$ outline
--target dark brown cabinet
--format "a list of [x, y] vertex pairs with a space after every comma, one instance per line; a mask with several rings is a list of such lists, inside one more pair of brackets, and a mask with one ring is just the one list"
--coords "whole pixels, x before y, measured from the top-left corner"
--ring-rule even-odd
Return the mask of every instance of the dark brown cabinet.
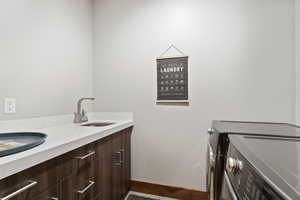
[[97, 169], [99, 169], [96, 176], [97, 176], [97, 180], [99, 180], [96, 184], [97, 190], [101, 192], [101, 199], [106, 200], [112, 200], [112, 159], [113, 161], [112, 154], [112, 138], [111, 136], [102, 140], [98, 141], [97, 146], [98, 157], [97, 164]]
[[99, 140], [79, 148], [60, 156], [1, 180], [0, 181], [0, 199], [7, 197], [11, 200], [121, 200], [125, 197], [129, 190], [129, 184], [131, 177], [131, 141], [132, 126], [105, 138]]
[[62, 183], [62, 199], [70, 200], [69, 199], [75, 200], [92, 199], [98, 195], [95, 189], [96, 177], [96, 165], [97, 159], [96, 144], [93, 143], [82, 147], [64, 155], [60, 159], [60, 172], [63, 178]]
[[57, 200], [61, 199], [60, 196], [60, 188], [59, 190], [60, 186], [59, 185], [55, 185], [55, 186], [45, 191], [38, 195], [32, 200]]
[[[57, 164], [56, 160], [54, 159], [36, 166], [12, 176], [1, 180], [0, 183], [0, 197], [2, 198], [7, 197], [11, 200], [30, 200], [34, 199], [34, 197], [39, 195], [45, 191], [49, 188], [53, 188], [57, 184], [59, 180], [59, 176]], [[58, 197], [58, 190], [54, 195], [49, 199]], [[47, 193], [50, 195], [53, 193]]]
[[112, 140], [113, 144], [113, 173], [112, 171], [113, 177], [112, 179], [113, 183], [113, 200], [117, 200], [122, 199], [126, 196], [127, 192], [129, 191], [130, 185], [129, 185], [131, 177], [131, 150], [130, 146], [131, 146], [130, 140], [131, 136], [131, 131], [125, 130], [118, 134], [114, 135]]
[[122, 182], [123, 188], [123, 197], [125, 193], [126, 196], [127, 194], [127, 193], [130, 189], [131, 171], [131, 137], [132, 129], [128, 129], [130, 130], [124, 131], [123, 138], [124, 150], [124, 158], [123, 173], [123, 184]]
[[112, 170], [113, 168], [112, 175], [112, 186], [113, 200], [117, 200], [122, 198], [122, 187], [121, 183], [122, 175], [123, 155], [122, 157], [123, 152], [122, 141], [122, 133], [112, 136], [113, 158], [113, 165]]

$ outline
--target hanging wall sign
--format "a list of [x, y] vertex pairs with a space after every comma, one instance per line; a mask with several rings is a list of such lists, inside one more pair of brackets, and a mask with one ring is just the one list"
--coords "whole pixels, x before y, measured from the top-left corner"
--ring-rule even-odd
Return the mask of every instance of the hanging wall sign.
[[[188, 56], [184, 56], [168, 57], [164, 57], [160, 56], [157, 60], [157, 102], [188, 102]], [[178, 51], [183, 54], [180, 50], [178, 50], [175, 46], [171, 45], [168, 50], [173, 47]]]

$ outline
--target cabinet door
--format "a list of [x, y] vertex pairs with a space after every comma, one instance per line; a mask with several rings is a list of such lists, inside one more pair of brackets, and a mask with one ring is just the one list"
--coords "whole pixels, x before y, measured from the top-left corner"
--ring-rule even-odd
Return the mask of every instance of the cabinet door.
[[112, 138], [112, 147], [113, 153], [112, 157], [113, 159], [113, 163], [112, 170], [113, 168], [112, 177], [112, 184], [113, 188], [112, 193], [113, 200], [121, 200], [122, 196], [122, 188], [121, 184], [122, 174], [122, 151], [121, 153], [122, 147], [123, 136], [120, 132], [119, 134], [113, 135]]
[[124, 199], [128, 192], [130, 188], [131, 170], [131, 134], [132, 128], [129, 128], [124, 130], [117, 134], [113, 136], [113, 175], [112, 182], [113, 180], [113, 200], [119, 200]]
[[96, 174], [96, 189], [98, 193], [98, 199], [107, 200], [111, 200], [112, 198], [112, 137], [108, 137], [97, 142], [97, 153]]
[[121, 147], [122, 154], [121, 179], [121, 190], [122, 198], [125, 198], [130, 189], [131, 171], [131, 128], [129, 128], [122, 131], [122, 149]]
[[122, 137], [121, 150], [121, 156], [122, 160], [121, 165], [121, 189], [120, 187], [121, 197], [123, 197], [124, 198], [127, 192], [127, 166], [128, 158], [127, 137], [127, 130], [123, 130], [121, 133]]
[[124, 158], [123, 170], [124, 182], [124, 196], [126, 196], [130, 189], [131, 173], [131, 138], [132, 128], [127, 128], [129, 129], [126, 129], [124, 134], [123, 137], [125, 153]]

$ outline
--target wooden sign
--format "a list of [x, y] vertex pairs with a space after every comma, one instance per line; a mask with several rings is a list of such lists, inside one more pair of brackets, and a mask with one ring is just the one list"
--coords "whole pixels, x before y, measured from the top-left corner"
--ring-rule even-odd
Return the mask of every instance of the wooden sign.
[[188, 102], [188, 56], [182, 56], [180, 57], [158, 58], [157, 61], [157, 102]]

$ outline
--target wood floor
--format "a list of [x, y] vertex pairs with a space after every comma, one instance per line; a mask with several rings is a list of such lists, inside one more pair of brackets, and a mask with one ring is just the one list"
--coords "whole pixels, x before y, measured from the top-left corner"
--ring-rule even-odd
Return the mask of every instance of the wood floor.
[[133, 195], [141, 196], [143, 197], [147, 197], [152, 199], [167, 200], [179, 200], [177, 199], [166, 197], [159, 196], [148, 194], [142, 193], [131, 191], [130, 191], [126, 198], [123, 200], [127, 200], [128, 196], [132, 194]]
[[181, 188], [167, 186], [156, 184], [143, 182], [131, 180], [131, 191], [143, 193], [150, 194], [158, 196], [167, 197], [182, 200], [208, 200], [208, 193], [194, 190], [192, 190]]

